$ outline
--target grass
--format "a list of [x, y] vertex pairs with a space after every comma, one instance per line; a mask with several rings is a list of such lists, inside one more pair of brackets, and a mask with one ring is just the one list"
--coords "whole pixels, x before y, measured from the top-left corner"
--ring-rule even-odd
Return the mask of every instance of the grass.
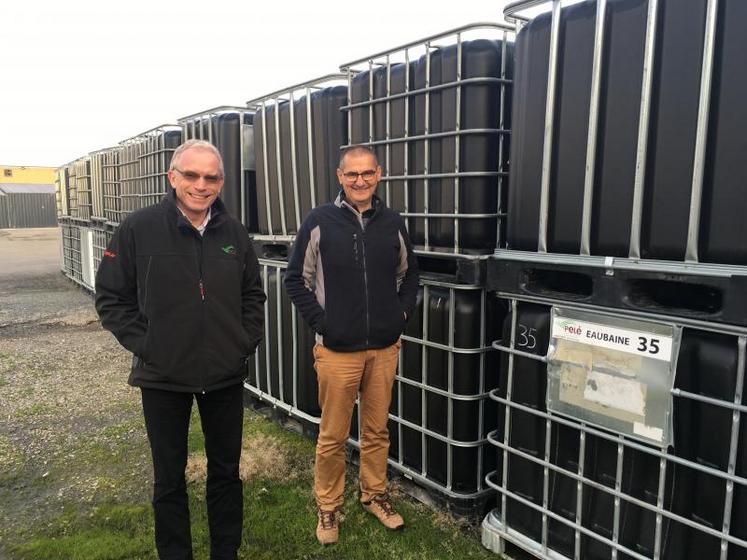
[[[311, 441], [286, 430], [253, 412], [247, 411], [244, 426], [246, 457], [244, 495], [244, 538], [240, 555], [241, 559], [412, 559], [497, 558], [480, 546], [476, 530], [464, 528], [409, 498], [399, 498], [396, 502], [409, 524], [404, 532], [388, 532], [360, 507], [356, 497], [354, 471], [349, 471], [340, 543], [329, 548], [318, 545], [314, 536], [316, 521], [312, 488], [314, 447]], [[42, 511], [34, 523], [16, 535], [5, 535], [4, 541], [11, 558], [22, 560], [94, 560], [155, 559], [152, 512], [145, 492], [123, 492], [122, 488], [149, 487], [151, 474], [149, 458], [137, 474], [124, 466], [134, 457], [147, 457], [147, 443], [139, 440], [137, 426], [131, 421], [102, 429], [98, 437], [82, 442], [69, 457], [64, 467], [57, 470], [56, 478], [75, 477], [97, 484], [94, 492], [88, 494], [89, 498], [65, 502], [62, 513], [45, 518]], [[196, 560], [209, 559], [209, 539], [204, 493], [204, 442], [196, 413], [192, 417], [189, 446], [192, 481], [188, 486]]]

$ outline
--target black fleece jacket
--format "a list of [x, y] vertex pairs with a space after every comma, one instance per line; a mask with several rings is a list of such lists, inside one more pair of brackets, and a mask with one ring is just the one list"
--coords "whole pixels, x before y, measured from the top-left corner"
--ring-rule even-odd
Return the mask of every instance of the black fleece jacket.
[[172, 189], [160, 203], [137, 211], [124, 220], [114, 235], [103, 257], [97, 274], [95, 304], [102, 323], [134, 357], [129, 383], [136, 386], [186, 392], [207, 392], [241, 382], [246, 376], [246, 357], [253, 353], [262, 337], [265, 295], [261, 286], [258, 262], [243, 225], [229, 215], [219, 199], [211, 207], [211, 218], [202, 237], [177, 208]]
[[380, 199], [374, 197], [373, 208], [361, 215], [344, 200], [341, 192], [336, 201], [313, 209], [300, 227], [285, 276], [285, 286], [287, 292], [305, 320], [320, 337], [319, 341], [332, 350], [343, 351], [383, 348], [396, 342], [415, 306], [418, 287], [418, 267], [403, 220], [396, 212], [386, 207]]

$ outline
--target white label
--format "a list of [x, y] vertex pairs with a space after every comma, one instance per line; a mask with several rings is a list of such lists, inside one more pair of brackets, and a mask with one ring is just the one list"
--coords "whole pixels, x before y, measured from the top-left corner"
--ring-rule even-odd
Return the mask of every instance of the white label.
[[596, 371], [590, 371], [587, 376], [583, 395], [586, 400], [608, 407], [629, 412], [641, 417], [645, 417], [645, 388], [638, 382], [624, 378], [606, 374]]
[[587, 345], [622, 351], [640, 356], [647, 357], [667, 362], [671, 362], [672, 350], [672, 337], [648, 332], [631, 330], [563, 317], [555, 317], [552, 326], [552, 337], [563, 339]]
[[642, 436], [655, 441], [662, 441], [663, 437], [663, 430], [660, 428], [649, 426], [639, 422], [634, 422], [633, 430], [635, 434]]

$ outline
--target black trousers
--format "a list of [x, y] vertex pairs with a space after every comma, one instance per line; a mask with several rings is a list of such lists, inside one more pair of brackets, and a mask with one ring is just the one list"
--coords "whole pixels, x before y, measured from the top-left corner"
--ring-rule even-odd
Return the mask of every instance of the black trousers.
[[193, 399], [197, 400], [205, 443], [205, 449], [208, 463], [207, 472], [206, 497], [212, 560], [235, 559], [241, 542], [243, 515], [243, 502], [242, 485], [239, 474], [243, 417], [243, 386], [240, 384], [205, 394], [196, 394], [141, 388], [144, 417], [152, 455], [154, 471], [153, 507], [154, 511], [156, 547], [161, 560], [192, 560], [192, 550], [190, 521], [185, 479], [189, 422]]

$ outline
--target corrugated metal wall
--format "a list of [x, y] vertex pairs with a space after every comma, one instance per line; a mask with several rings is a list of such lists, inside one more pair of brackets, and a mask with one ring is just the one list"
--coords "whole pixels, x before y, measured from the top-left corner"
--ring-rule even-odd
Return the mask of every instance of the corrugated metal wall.
[[4, 193], [0, 192], [0, 229], [5, 229], [10, 227], [7, 206], [7, 197]]
[[0, 228], [57, 227], [57, 220], [54, 193], [11, 193], [0, 196]]

